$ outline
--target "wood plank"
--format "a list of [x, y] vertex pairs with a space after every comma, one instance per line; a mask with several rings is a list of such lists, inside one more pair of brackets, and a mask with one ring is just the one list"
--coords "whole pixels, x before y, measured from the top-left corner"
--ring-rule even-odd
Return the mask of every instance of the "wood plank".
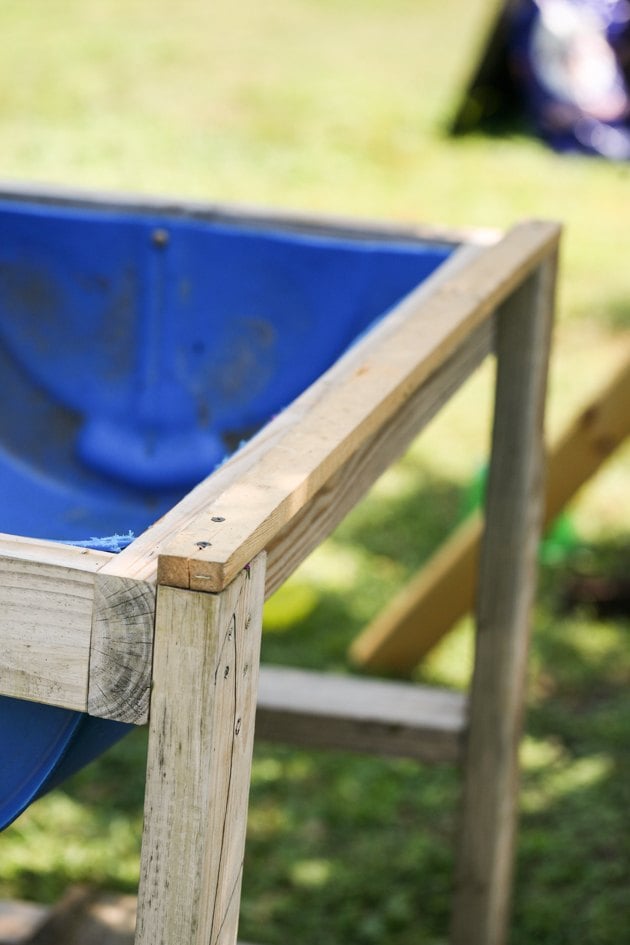
[[396, 413], [399, 408], [489, 315], [556, 245], [559, 233], [557, 225], [536, 222], [515, 227], [500, 243], [487, 250], [427, 298], [412, 293], [398, 306], [396, 330], [354, 370], [338, 375], [333, 389], [324, 375], [317, 400], [309, 406], [300, 423], [261, 457], [255, 468], [247, 472], [200, 515], [194, 516], [190, 525], [185, 524], [190, 503], [184, 500], [173, 514], [165, 517], [172, 528], [172, 538], [160, 554], [158, 581], [164, 584], [213, 591], [221, 590], [258, 551], [270, 544], [291, 517], [296, 515], [359, 448]]
[[162, 587], [158, 591], [154, 666], [138, 918], [135, 945], [232, 945], [236, 940], [254, 726], [264, 586], [264, 554], [258, 558], [219, 596]]
[[112, 553], [78, 547], [59, 542], [31, 538], [4, 533], [0, 533], [0, 557], [7, 557], [15, 559], [69, 568], [95, 573], [115, 557]]
[[95, 572], [112, 557], [105, 553], [2, 535], [0, 541], [0, 694], [85, 711], [86, 707]]
[[87, 709], [90, 715], [136, 724], [145, 724], [148, 720], [152, 667], [156, 588], [154, 584], [109, 575], [97, 574], [95, 580], [95, 590]]
[[292, 518], [268, 547], [268, 557], [266, 591], [267, 597], [280, 587], [300, 564], [334, 529], [381, 475], [404, 451], [411, 441], [434, 416], [444, 404], [485, 358], [492, 348], [494, 333], [492, 320], [488, 320], [476, 329], [466, 342], [424, 385], [404, 402], [395, 416], [360, 448], [297, 515]]
[[466, 723], [466, 699], [461, 693], [413, 684], [343, 676], [264, 665], [261, 669], [256, 724], [256, 738], [314, 748], [329, 748], [399, 757], [408, 757], [427, 762], [454, 762], [460, 758]]
[[470, 704], [470, 723], [466, 749], [467, 758], [458, 855], [451, 945], [501, 945], [505, 943], [511, 894], [518, 793], [518, 745], [521, 734], [531, 613], [535, 589], [536, 555], [543, 514], [543, 421], [554, 296], [556, 265], [553, 257], [529, 278], [497, 315], [497, 370], [495, 414], [477, 609], [477, 645]]
[[[187, 495], [185, 499], [157, 522], [118, 555], [103, 569], [103, 573], [153, 582], [158, 580], [158, 556], [173, 537], [203, 520], [204, 532], [217, 527], [208, 511], [217, 499], [254, 468], [280, 442], [291, 435], [291, 431], [305, 420], [321, 398], [336, 388], [343, 378], [359, 371], [367, 358], [376, 357], [385, 341], [396, 331], [399, 324], [406, 316], [405, 312], [393, 311], [385, 319], [341, 357], [333, 366], [295, 401], [271, 421], [242, 448]], [[445, 264], [420, 286], [415, 295], [418, 300], [431, 294], [433, 289], [482, 253], [481, 247], [465, 246], [456, 251]]]
[[[402, 672], [410, 671], [459, 619], [471, 610], [474, 604], [480, 543], [483, 531], [483, 515], [477, 511], [457, 528], [429, 561], [351, 645], [350, 655], [355, 664], [373, 669], [387, 669]], [[544, 525], [550, 525], [565, 505], [598, 470], [630, 433], [630, 343], [627, 342], [620, 366], [604, 388], [582, 408], [549, 448]]]

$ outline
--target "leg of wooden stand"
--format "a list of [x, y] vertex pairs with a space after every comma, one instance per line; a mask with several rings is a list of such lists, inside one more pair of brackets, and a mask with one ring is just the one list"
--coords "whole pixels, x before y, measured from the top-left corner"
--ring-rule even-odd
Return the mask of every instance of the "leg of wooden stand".
[[522, 723], [531, 606], [535, 592], [536, 554], [542, 514], [543, 420], [554, 292], [555, 258], [544, 263], [497, 313], [497, 378], [492, 453], [486, 508], [486, 525], [481, 558], [477, 610], [477, 650], [471, 695], [469, 737], [467, 746], [462, 828], [460, 835], [452, 934], [453, 945], [500, 945], [505, 941], [510, 901], [518, 794], [518, 747]]
[[215, 595], [166, 587], [159, 587], [156, 617], [156, 631], [143, 842], [136, 945], [234, 945], [236, 940], [255, 716], [266, 555], [262, 554], [223, 592]]

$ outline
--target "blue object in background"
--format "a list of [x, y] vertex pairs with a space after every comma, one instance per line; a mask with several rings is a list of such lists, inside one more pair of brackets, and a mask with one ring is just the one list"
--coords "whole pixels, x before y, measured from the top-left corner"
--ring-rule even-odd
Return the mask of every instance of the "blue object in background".
[[539, 133], [557, 150], [589, 153], [615, 160], [630, 160], [630, 6], [626, 0], [518, 0], [509, 9], [507, 36], [508, 54], [513, 77], [522, 94], [529, 114]]
[[[81, 543], [93, 536], [140, 534], [248, 437], [322, 374], [357, 337], [448, 258], [450, 247], [412, 243], [333, 238], [134, 212], [69, 208], [44, 203], [0, 202], [0, 532]], [[116, 741], [130, 727], [62, 709], [0, 697], [0, 828], [7, 825], [32, 801]]]

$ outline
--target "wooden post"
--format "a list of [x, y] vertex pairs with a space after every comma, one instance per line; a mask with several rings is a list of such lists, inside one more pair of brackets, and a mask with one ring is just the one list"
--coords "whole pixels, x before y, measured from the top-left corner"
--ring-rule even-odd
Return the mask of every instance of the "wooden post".
[[265, 553], [261, 554], [219, 595], [167, 587], [158, 588], [154, 664], [145, 809], [136, 945], [232, 945], [236, 942], [254, 728], [265, 573]]
[[518, 793], [518, 748], [522, 724], [531, 607], [535, 590], [536, 552], [542, 519], [543, 423], [556, 268], [554, 254], [497, 311], [497, 376], [493, 439], [477, 607], [477, 647], [470, 705], [470, 720], [452, 932], [452, 945], [500, 945], [505, 942], [512, 880]]

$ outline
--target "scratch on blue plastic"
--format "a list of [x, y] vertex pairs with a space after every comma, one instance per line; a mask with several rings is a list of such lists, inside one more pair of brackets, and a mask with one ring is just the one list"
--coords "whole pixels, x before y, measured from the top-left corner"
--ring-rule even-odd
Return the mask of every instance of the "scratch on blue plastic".
[[[84, 209], [0, 200], [0, 526], [0, 531], [117, 551], [162, 515], [267, 419], [282, 410], [374, 322], [446, 259], [451, 248], [424, 244], [355, 240], [257, 229], [147, 213]], [[10, 822], [35, 798], [117, 740], [128, 727], [60, 709], [0, 697], [0, 828]]]

